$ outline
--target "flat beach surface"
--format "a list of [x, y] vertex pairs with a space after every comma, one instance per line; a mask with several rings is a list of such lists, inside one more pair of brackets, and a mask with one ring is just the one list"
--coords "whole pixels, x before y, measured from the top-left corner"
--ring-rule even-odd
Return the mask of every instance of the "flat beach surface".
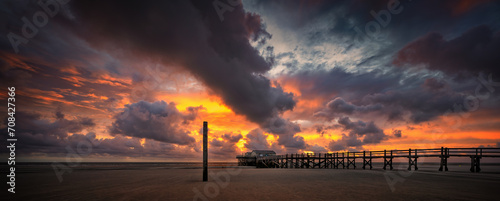
[[424, 170], [410, 172], [406, 171], [384, 171], [379, 168], [372, 170], [354, 169], [268, 169], [244, 168], [215, 168], [209, 169], [211, 176], [208, 182], [202, 182], [202, 169], [196, 168], [171, 168], [167, 169], [159, 167], [141, 168], [76, 168], [70, 173], [64, 173], [62, 182], [59, 181], [51, 167], [37, 168], [36, 171], [21, 170], [17, 173], [16, 182], [16, 200], [169, 200], [385, 200], [497, 200], [500, 192], [500, 173], [440, 172], [433, 169], [428, 171]]

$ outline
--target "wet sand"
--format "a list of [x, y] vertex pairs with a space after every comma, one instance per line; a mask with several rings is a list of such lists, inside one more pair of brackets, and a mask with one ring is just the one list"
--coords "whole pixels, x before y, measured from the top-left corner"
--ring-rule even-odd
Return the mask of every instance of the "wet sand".
[[[210, 169], [211, 176], [208, 182], [202, 182], [202, 169], [165, 169], [157, 167], [148, 169], [134, 168], [116, 169], [112, 168], [90, 169], [74, 169], [72, 173], [63, 174], [63, 181], [59, 182], [53, 170], [49, 168], [32, 171], [21, 170], [16, 176], [16, 200], [169, 200], [498, 200], [500, 185], [500, 174], [457, 172], [417, 171], [415, 172], [351, 169], [284, 169], [226, 168]], [[392, 191], [389, 184], [395, 182]], [[388, 182], [387, 178], [393, 179]]]

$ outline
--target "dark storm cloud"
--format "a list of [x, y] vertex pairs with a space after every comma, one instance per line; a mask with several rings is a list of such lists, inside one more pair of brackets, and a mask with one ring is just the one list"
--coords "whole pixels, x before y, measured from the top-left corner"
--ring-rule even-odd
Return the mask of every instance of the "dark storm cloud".
[[[303, 72], [292, 75], [283, 79], [284, 83], [290, 82], [297, 83], [301, 92], [302, 96], [312, 96], [324, 101], [325, 106], [314, 111], [313, 116], [330, 120], [337, 117], [346, 116], [351, 116], [367, 120], [380, 117], [381, 115], [391, 121], [401, 121], [406, 122], [409, 120], [414, 123], [419, 123], [432, 120], [450, 110], [454, 109], [454, 106], [462, 104], [465, 97], [465, 93], [467, 89], [460, 85], [450, 86], [443, 80], [432, 77], [426, 74], [410, 74], [400, 69], [395, 69], [385, 72], [375, 70], [370, 72], [348, 72], [339, 68], [335, 68], [328, 71], [323, 70], [316, 72]], [[473, 85], [468, 85], [469, 89]], [[334, 98], [330, 98], [333, 94]]]
[[85, 117], [78, 117], [75, 119], [66, 119], [61, 112], [57, 112], [56, 115], [58, 117], [55, 121], [51, 121], [43, 118], [40, 114], [36, 113], [30, 113], [21, 111], [17, 111], [15, 115], [16, 119], [16, 133], [29, 133], [33, 135], [40, 134], [44, 136], [52, 136], [64, 138], [70, 133], [74, 133], [81, 132], [82, 130], [94, 127], [96, 124], [92, 119]]
[[[459, 2], [447, 1], [441, 1], [433, 5], [429, 2], [421, 1], [403, 4], [404, 9], [400, 15], [392, 15], [392, 20], [386, 29], [392, 45], [383, 45], [384, 51], [354, 64], [357, 68], [345, 70], [341, 67], [336, 67], [330, 70], [321, 70], [321, 63], [317, 64], [313, 63], [297, 64], [301, 70], [282, 76], [284, 85], [289, 81], [299, 88], [303, 97], [312, 97], [324, 101], [325, 108], [317, 108], [315, 116], [330, 119], [346, 115], [350, 115], [367, 120], [376, 118], [375, 114], [382, 115], [391, 121], [410, 121], [414, 123], [419, 123], [432, 120], [462, 104], [465, 96], [472, 92], [463, 86], [470, 84], [472, 79], [462, 80], [461, 84], [450, 82], [451, 76], [445, 75], [440, 77], [424, 72], [416, 73], [405, 68], [395, 68], [390, 65], [395, 54], [409, 42], [431, 31], [439, 31], [443, 33], [442, 41], [425, 43], [438, 46], [438, 50], [428, 48], [427, 54], [439, 61], [438, 56], [445, 53], [441, 52], [442, 43], [453, 53], [453, 46], [460, 47], [470, 46], [454, 51], [472, 53], [463, 57], [459, 55], [450, 56], [439, 64], [453, 64], [460, 61], [462, 66], [468, 63], [467, 58], [476, 59], [474, 51], [482, 52], [488, 50], [492, 50], [477, 58], [486, 58], [478, 63], [497, 60], [491, 56], [495, 51], [498, 33], [492, 29], [498, 29], [498, 23], [491, 23], [496, 19], [500, 19], [498, 13], [492, 11], [499, 6], [498, 2], [486, 4], [483, 2], [468, 4], [464, 8]], [[367, 6], [353, 7], [350, 11], [361, 11], [349, 17], [357, 19], [351, 27], [344, 27], [348, 30], [374, 19], [361, 20], [360, 16], [370, 13], [370, 9], [376, 11], [384, 7], [380, 1]], [[311, 5], [313, 11], [324, 5], [325, 12], [312, 13], [310, 21], [327, 19], [326, 15], [341, 7], [350, 7], [340, 1], [327, 5], [326, 1]], [[309, 31], [317, 36], [314, 40], [323, 42], [332, 36], [346, 34], [340, 29], [330, 35], [326, 34], [325, 30], [307, 29], [305, 33]], [[483, 68], [476, 68], [476, 72], [482, 71], [497, 72], [496, 68], [491, 66]], [[291, 15], [287, 13], [271, 13], [267, 17], [284, 20], [279, 15]], [[490, 29], [480, 28], [465, 30], [483, 23], [487, 24]], [[372, 65], [370, 71], [362, 71], [364, 65]], [[258, 2], [263, 5], [280, 4], [276, 2]], [[339, 20], [346, 20], [341, 18], [331, 17], [332, 24]], [[421, 15], [422, 10], [426, 10], [426, 15]], [[456, 40], [461, 41], [454, 44], [450, 44]], [[284, 4], [282, 8], [291, 8]], [[260, 5], [260, 9], [269, 9]], [[466, 32], [461, 36], [455, 34]], [[412, 56], [409, 50], [408, 59]], [[300, 7], [307, 10], [308, 6]], [[447, 40], [450, 36], [455, 39]], [[306, 41], [303, 45], [311, 44]]]
[[267, 136], [265, 135], [261, 129], [255, 129], [251, 131], [246, 135], [246, 141], [244, 145], [245, 147], [246, 148], [250, 150], [263, 150], [270, 149], [270, 145], [267, 140]]
[[364, 101], [374, 104], [382, 104], [387, 110], [387, 114], [394, 116], [390, 116], [389, 120], [403, 120], [403, 114], [408, 111], [410, 120], [414, 123], [419, 123], [429, 121], [435, 119], [435, 118], [444, 114], [448, 111], [451, 111], [455, 105], [459, 105], [463, 103], [465, 97], [463, 94], [452, 92], [430, 93], [420, 89], [418, 89], [411, 91], [391, 91], [383, 93], [376, 93], [363, 97]]
[[399, 138], [402, 137], [402, 131], [397, 129], [395, 131], [394, 129], [392, 133], [395, 137]]
[[447, 83], [445, 81], [434, 78], [429, 78], [425, 80], [423, 85], [422, 86], [427, 89], [433, 91], [438, 91], [443, 89], [447, 87]]
[[[29, 87], [44, 88], [50, 88], [50, 86], [67, 86], [61, 84], [60, 79], [53, 79], [63, 77], [64, 73], [59, 71], [70, 66], [83, 69], [83, 65], [86, 71], [100, 69], [110, 70], [111, 73], [118, 73], [115, 68], [117, 64], [116, 61], [109, 61], [104, 52], [99, 52], [91, 48], [75, 35], [69, 33], [61, 22], [72, 19], [68, 5], [68, 1], [1, 1], [0, 6], [2, 22], [0, 26], [0, 34], [4, 36], [0, 42], [0, 60], [7, 60], [15, 58], [19, 61], [18, 64], [23, 63], [36, 69], [36, 72], [29, 72], [35, 80], [36, 85], [28, 81]], [[15, 35], [22, 39], [12, 39], [10, 35]], [[104, 65], [95, 65], [99, 59]], [[13, 45], [20, 40], [26, 40], [17, 45]], [[12, 70], [8, 73], [13, 73], [20, 68]], [[40, 4], [47, 3], [48, 7]], [[47, 8], [52, 13], [47, 13]], [[16, 79], [22, 79], [22, 77], [16, 77]], [[38, 22], [34, 22], [35, 17]], [[14, 49], [18, 49], [17, 53]]]
[[216, 158], [225, 159], [233, 157], [238, 154], [239, 154], [240, 151], [236, 144], [239, 140], [243, 138], [244, 137], [240, 134], [236, 135], [226, 134], [221, 135], [222, 139], [222, 140], [217, 139], [213, 139], [210, 141], [209, 154], [214, 154], [212, 155]]
[[339, 140], [332, 140], [329, 145], [329, 148], [333, 151], [343, 150], [347, 149], [352, 148], [360, 149], [363, 145], [368, 144], [377, 144], [388, 137], [383, 131], [372, 122], [367, 123], [359, 120], [355, 122], [351, 121], [349, 117], [342, 117], [338, 119], [339, 126], [345, 131], [350, 131], [347, 135], [342, 133], [342, 138]]
[[[366, 27], [370, 22], [378, 23], [379, 33], [383, 40], [390, 39], [393, 44], [399, 45], [407, 42], [422, 34], [436, 29], [445, 30], [450, 26], [461, 24], [465, 27], [476, 26], [478, 22], [485, 22], [497, 26], [493, 19], [498, 18], [497, 10], [500, 6], [498, 2], [479, 1], [471, 2], [448, 0], [435, 2], [431, 1], [410, 1], [406, 0], [392, 1], [387, 0], [373, 1], [350, 1], [344, 0], [336, 1], [273, 1], [260, 0], [244, 2], [249, 9], [260, 13], [283, 28], [293, 31], [304, 29], [303, 37], [307, 39], [309, 44], [314, 45], [319, 42], [327, 40], [332, 37], [345, 38], [352, 42], [360, 35], [368, 35], [368, 40], [373, 40], [378, 37], [373, 37], [367, 34]], [[319, 21], [323, 22], [320, 30], [307, 26]], [[390, 8], [394, 8], [397, 12], [389, 13]], [[375, 30], [374, 25], [370, 29]], [[384, 12], [389, 14], [387, 17]]]
[[189, 124], [189, 122], [195, 120], [198, 116], [198, 112], [201, 110], [205, 110], [207, 109], [202, 106], [201, 105], [197, 107], [193, 107], [191, 106], [186, 108], [186, 113], [183, 118], [184, 119], [183, 124]]
[[344, 130], [350, 130], [350, 135], [352, 134], [356, 134], [359, 136], [364, 136], [363, 141], [363, 143], [378, 143], [386, 137], [382, 129], [379, 128], [372, 122], [367, 123], [359, 120], [356, 122], [351, 121], [348, 117], [341, 117], [343, 118], [339, 118], [338, 123], [342, 126]]
[[236, 135], [227, 134], [223, 134], [222, 137], [225, 140], [229, 142], [236, 143], [241, 139], [244, 137], [240, 134]]
[[[385, 66], [398, 50], [417, 38], [429, 32], [439, 32], [448, 37], [454, 37], [456, 33], [461, 33], [472, 27], [485, 24], [496, 30], [500, 29], [499, 16], [500, 3], [495, 1], [462, 1], [448, 0], [435, 2], [431, 1], [410, 1], [406, 0], [392, 1], [388, 0], [368, 1], [269, 1], [244, 1], [246, 9], [260, 13], [268, 24], [275, 25], [284, 33], [296, 38], [294, 53], [299, 53], [300, 57], [309, 59], [310, 65], [298, 64], [296, 60], [281, 60], [277, 58], [277, 66], [284, 66], [288, 69], [305, 68], [309, 71], [314, 71], [320, 68], [330, 68], [334, 66], [356, 66], [360, 72], [365, 68], [386, 70]], [[347, 57], [354, 54], [359, 56], [354, 59], [345, 60], [324, 66], [324, 61], [336, 56]], [[334, 53], [330, 51], [309, 51], [313, 48], [322, 47], [332, 45], [336, 49]], [[398, 12], [389, 12], [391, 6], [395, 7]], [[288, 70], [292, 73], [298, 72], [295, 70]]]
[[[310, 71], [304, 70], [291, 75], [283, 76], [283, 83], [292, 82], [298, 82], [298, 86], [300, 87], [302, 96], [311, 97], [324, 97], [331, 98], [331, 94], [337, 94], [347, 100], [349, 100], [354, 97], [358, 97], [375, 92], [379, 92], [396, 87], [400, 85], [399, 81], [404, 78], [402, 73], [403, 72], [397, 69], [386, 72], [378, 70], [374, 70], [370, 72], [349, 72], [341, 68], [334, 68], [330, 70], [324, 70]], [[417, 78], [409, 77], [407, 80], [406, 84], [413, 84]]]
[[58, 111], [55, 113], [56, 118], [59, 119], [64, 119], [64, 115], [65, 116], [62, 112]]
[[190, 144], [195, 142], [194, 138], [188, 135], [189, 131], [185, 130], [180, 126], [183, 122], [186, 123], [193, 118], [190, 114], [185, 115], [178, 111], [174, 103], [167, 103], [163, 101], [160, 101], [152, 103], [144, 101], [136, 102], [125, 106], [125, 110], [115, 116], [115, 120], [109, 130], [110, 134], [114, 135], [118, 134], [135, 137], [142, 138], [152, 139], [160, 141], [182, 145]]
[[[279, 135], [278, 142], [279, 145], [284, 145], [287, 150], [295, 150], [304, 149], [306, 148], [306, 144], [303, 137], [298, 135]], [[297, 151], [293, 151], [291, 152], [295, 152]]]
[[338, 127], [338, 125], [324, 126], [326, 125], [324, 125], [317, 124], [313, 126], [314, 131], [322, 137], [330, 130], [333, 129], [337, 129]]
[[297, 133], [301, 131], [300, 126], [297, 124], [290, 121], [277, 116], [278, 117], [271, 118], [261, 126], [265, 129], [264, 130], [270, 133], [276, 134], [279, 136], [278, 140], [278, 144], [287, 147], [285, 148], [298, 149], [304, 149], [306, 146], [306, 144], [303, 137], [295, 135]]
[[[22, 143], [16, 143], [16, 151], [25, 158], [31, 154], [44, 154], [45, 156], [68, 157], [75, 157], [71, 154], [77, 154], [83, 157], [88, 155], [109, 157], [109, 155], [118, 156], [138, 157], [155, 156], [166, 156], [170, 158], [176, 158], [195, 157], [196, 147], [184, 146], [178, 146], [171, 143], [160, 142], [155, 140], [147, 139], [141, 145], [141, 138], [130, 138], [120, 135], [115, 135], [114, 138], [98, 139], [93, 131], [95, 124], [92, 119], [84, 117], [77, 117], [73, 119], [67, 119], [62, 112], [55, 112], [56, 119], [43, 116], [37, 113], [28, 113], [20, 111], [16, 113], [16, 138], [22, 139]], [[7, 142], [8, 133], [6, 128], [2, 128], [0, 132], [0, 138], [2, 145]], [[80, 134], [86, 130], [88, 134]], [[8, 149], [2, 149], [3, 154]]]
[[[256, 41], [269, 38], [270, 34], [266, 32], [261, 23], [260, 16], [254, 14], [246, 13], [241, 6], [236, 6], [233, 11], [224, 13], [225, 20], [221, 22], [211, 1], [170, 1], [166, 2], [148, 1], [135, 2], [111, 1], [73, 1], [72, 8], [78, 22], [74, 28], [75, 32], [95, 46], [106, 49], [106, 45], [110, 45], [125, 48], [134, 56], [162, 61], [166, 65], [173, 63], [186, 69], [199, 79], [224, 101], [235, 113], [244, 115], [251, 121], [260, 124], [263, 128], [278, 125], [281, 112], [292, 110], [295, 106], [294, 94], [285, 92], [280, 86], [272, 87], [269, 79], [261, 75], [270, 69], [271, 64], [264, 58], [250, 45], [250, 41]], [[277, 129], [268, 129], [271, 133]], [[293, 135], [296, 133], [288, 133], [285, 135]], [[285, 127], [277, 130], [287, 130]]]
[[337, 30], [343, 32], [353, 27], [347, 23], [349, 17], [353, 16], [354, 17], [364, 19], [369, 19], [370, 16], [369, 11], [373, 9], [383, 9], [387, 3], [386, 1], [370, 1], [368, 2], [348, 1], [343, 0], [339, 1], [298, 1], [300, 0], [284, 1], [281, 0], [275, 1], [258, 0], [260, 1], [255, 1], [245, 2], [245, 4], [273, 15], [273, 17], [286, 27], [292, 29], [299, 28], [308, 25], [309, 22], [322, 18], [328, 17], [332, 15], [338, 18], [343, 19], [335, 27], [332, 31]]
[[[110, 156], [143, 157], [156, 157], [177, 158], [184, 159], [197, 157], [196, 150], [189, 147], [177, 147], [172, 144], [146, 139], [145, 143], [141, 145], [141, 138], [128, 138], [124, 136], [118, 135], [113, 138], [101, 139], [96, 138], [96, 134], [92, 132], [85, 134], [73, 134], [64, 138], [60, 138], [50, 135], [23, 133], [18, 134], [19, 139], [23, 139], [23, 143], [16, 144], [16, 151], [25, 158], [32, 154], [39, 156], [41, 154], [50, 157], [70, 157], [74, 160], [77, 160], [76, 156], [87, 157], [85, 156], [104, 157], [109, 158]], [[6, 142], [5, 136], [0, 136]]]
[[335, 151], [348, 150], [353, 147], [356, 149], [362, 149], [362, 145], [363, 145], [362, 141], [358, 139], [356, 135], [347, 135], [343, 133], [341, 139], [337, 140], [332, 140], [329, 144], [328, 148], [332, 151]]
[[491, 73], [497, 74], [500, 73], [499, 69], [500, 63], [500, 58], [497, 53], [500, 52], [500, 32], [495, 32], [490, 27], [482, 25], [472, 28], [461, 35], [455, 38], [449, 40], [445, 39], [442, 34], [433, 32], [426, 35], [410, 43], [400, 50], [392, 63], [401, 66], [408, 64], [413, 66], [420, 64], [425, 64], [428, 69], [441, 71], [451, 75], [464, 76], [469, 75], [473, 73], [477, 75], [478, 72]]
[[[63, 145], [67, 140], [75, 139], [71, 134], [93, 129], [96, 125], [92, 119], [85, 117], [77, 117], [73, 119], [66, 119], [60, 111], [55, 114], [59, 117], [52, 121], [37, 113], [29, 113], [21, 111], [17, 111], [15, 115], [16, 119], [15, 134], [18, 139], [22, 139], [23, 143], [18, 143], [20, 152], [29, 153], [36, 150], [48, 153], [64, 152]], [[8, 136], [7, 129], [2, 127], [2, 137], [4, 138]]]

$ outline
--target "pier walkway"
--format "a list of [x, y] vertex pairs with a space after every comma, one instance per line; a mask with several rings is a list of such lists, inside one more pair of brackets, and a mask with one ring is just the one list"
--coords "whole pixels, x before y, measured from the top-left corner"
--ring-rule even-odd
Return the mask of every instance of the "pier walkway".
[[316, 153], [289, 154], [272, 156], [254, 157], [237, 156], [238, 160], [238, 165], [254, 165], [259, 168], [313, 168], [348, 169], [357, 167], [356, 160], [361, 163], [363, 169], [372, 169], [372, 159], [383, 159], [383, 169], [393, 170], [392, 162], [394, 158], [408, 158], [408, 170], [418, 170], [418, 158], [423, 157], [435, 157], [440, 158], [440, 162], [439, 171], [448, 171], [448, 159], [451, 157], [465, 157], [470, 158], [471, 162], [470, 172], [481, 172], [480, 162], [482, 158], [493, 157], [500, 157], [500, 148], [450, 148], [442, 147], [435, 149], [418, 149], [396, 150], [371, 151], [353, 152]]

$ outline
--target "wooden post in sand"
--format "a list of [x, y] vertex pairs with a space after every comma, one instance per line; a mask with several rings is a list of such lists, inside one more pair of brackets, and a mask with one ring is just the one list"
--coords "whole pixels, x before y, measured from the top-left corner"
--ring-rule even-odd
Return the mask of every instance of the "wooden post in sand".
[[208, 128], [207, 123], [205, 120], [203, 123], [203, 182], [206, 182], [208, 179], [208, 158], [207, 137]]

